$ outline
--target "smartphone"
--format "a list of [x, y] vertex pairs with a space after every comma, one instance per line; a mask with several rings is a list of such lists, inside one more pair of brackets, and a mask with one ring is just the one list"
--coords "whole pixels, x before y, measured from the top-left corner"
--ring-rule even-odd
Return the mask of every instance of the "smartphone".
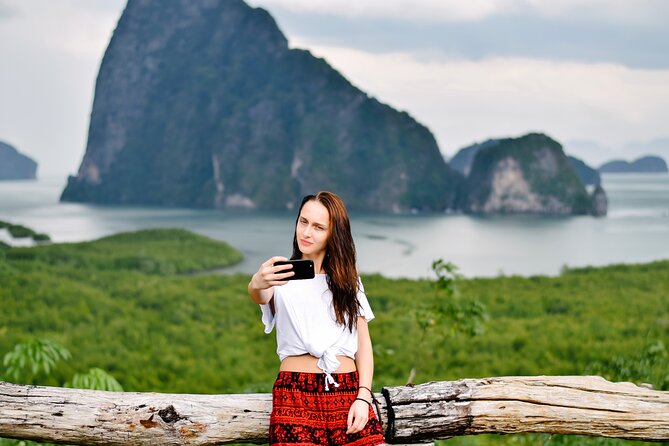
[[314, 262], [311, 260], [305, 259], [307, 260], [299, 260], [279, 261], [274, 263], [273, 266], [276, 266], [288, 264], [292, 264], [293, 268], [292, 271], [296, 274], [283, 280], [296, 280], [311, 279], [315, 277]]

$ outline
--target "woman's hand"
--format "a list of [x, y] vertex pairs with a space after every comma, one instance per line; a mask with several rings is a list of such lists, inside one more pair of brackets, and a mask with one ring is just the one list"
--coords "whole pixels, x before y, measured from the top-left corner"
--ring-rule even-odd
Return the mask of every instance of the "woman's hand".
[[269, 259], [261, 265], [259, 269], [252, 277], [247, 288], [249, 294], [252, 301], [258, 304], [266, 304], [270, 302], [273, 297], [273, 286], [278, 286], [287, 283], [285, 279], [295, 274], [293, 273], [291, 264], [277, 266], [273, 266], [275, 262], [289, 260], [281, 256], [276, 256]]
[[275, 266], [272, 265], [279, 261], [285, 261], [289, 259], [281, 256], [276, 256], [269, 259], [261, 265], [257, 272], [253, 276], [251, 280], [250, 287], [259, 290], [267, 289], [273, 286], [278, 286], [283, 285], [288, 282], [285, 279], [294, 275], [291, 264]]
[[349, 410], [347, 422], [347, 428], [346, 434], [353, 434], [361, 431], [367, 423], [369, 416], [369, 408], [370, 406], [367, 402], [356, 399], [351, 406]]

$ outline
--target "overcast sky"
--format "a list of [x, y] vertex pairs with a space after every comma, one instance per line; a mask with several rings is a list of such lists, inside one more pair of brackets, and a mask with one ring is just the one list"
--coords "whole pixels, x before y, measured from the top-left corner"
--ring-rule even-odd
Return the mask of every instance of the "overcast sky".
[[[516, 136], [532, 131], [543, 131], [569, 147], [593, 146], [617, 151], [632, 142], [645, 143], [668, 137], [669, 90], [669, 1], [655, 0], [254, 0], [249, 3], [269, 10], [293, 47], [305, 48], [326, 60], [357, 86], [378, 99], [410, 114], [432, 130], [444, 155], [451, 156], [463, 146], [492, 137]], [[84, 153], [95, 79], [103, 54], [126, 0], [0, 0], [0, 138], [38, 160], [41, 174], [75, 174]]]

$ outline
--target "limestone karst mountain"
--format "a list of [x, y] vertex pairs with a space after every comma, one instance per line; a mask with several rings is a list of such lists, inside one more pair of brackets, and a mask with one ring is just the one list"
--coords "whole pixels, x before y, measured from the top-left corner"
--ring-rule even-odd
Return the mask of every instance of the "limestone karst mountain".
[[476, 146], [470, 146], [468, 152], [472, 159], [471, 164], [466, 166], [468, 174], [459, 205], [465, 212], [490, 214], [495, 213], [581, 214], [605, 215], [607, 206], [606, 196], [600, 185], [596, 187], [592, 195], [588, 194], [584, 185], [558, 142], [543, 134], [533, 133], [521, 137], [490, 140]]
[[97, 80], [86, 151], [77, 175], [70, 178], [61, 198], [65, 201], [215, 208], [283, 209], [293, 207], [303, 195], [327, 188], [342, 195], [351, 209], [399, 212], [414, 210], [442, 210], [452, 207], [461, 177], [444, 162], [431, 131], [408, 115], [379, 102], [354, 86], [324, 61], [303, 50], [288, 48], [287, 41], [268, 12], [251, 7], [240, 0], [213, 1], [209, 0], [129, 0], [105, 53]]

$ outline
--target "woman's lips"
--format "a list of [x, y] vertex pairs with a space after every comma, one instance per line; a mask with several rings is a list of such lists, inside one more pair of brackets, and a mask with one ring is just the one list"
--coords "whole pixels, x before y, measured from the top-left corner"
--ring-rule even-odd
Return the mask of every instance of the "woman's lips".
[[301, 239], [300, 240], [300, 241], [303, 245], [308, 246], [312, 245], [314, 243]]

